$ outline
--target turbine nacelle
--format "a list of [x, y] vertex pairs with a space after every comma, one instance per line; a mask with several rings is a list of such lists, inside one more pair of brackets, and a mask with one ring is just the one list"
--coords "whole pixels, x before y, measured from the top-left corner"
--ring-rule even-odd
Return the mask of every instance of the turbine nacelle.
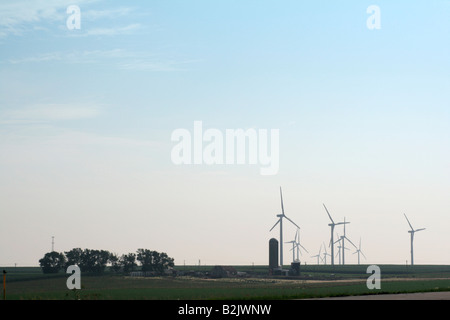
[[425, 228], [420, 228], [422, 229], [410, 230], [409, 229], [408, 233], [413, 233], [421, 231], [427, 229]]

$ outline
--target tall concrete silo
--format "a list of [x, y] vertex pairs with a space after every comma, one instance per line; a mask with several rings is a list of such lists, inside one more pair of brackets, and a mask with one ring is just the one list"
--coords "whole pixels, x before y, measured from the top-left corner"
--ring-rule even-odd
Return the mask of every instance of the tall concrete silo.
[[272, 273], [273, 270], [278, 268], [279, 247], [279, 243], [277, 239], [273, 238], [269, 240], [269, 271]]

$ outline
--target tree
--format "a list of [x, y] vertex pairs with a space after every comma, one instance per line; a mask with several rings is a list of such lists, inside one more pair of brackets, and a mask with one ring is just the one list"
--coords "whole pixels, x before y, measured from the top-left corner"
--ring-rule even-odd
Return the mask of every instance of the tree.
[[59, 253], [54, 251], [52, 252], [46, 253], [43, 258], [39, 260], [39, 263], [44, 273], [48, 274], [49, 273], [58, 273], [65, 265], [66, 259], [63, 253]]
[[162, 252], [160, 255], [160, 262], [159, 266], [160, 268], [160, 272], [162, 272], [167, 269], [169, 268], [173, 268], [174, 266], [174, 259], [168, 256], [166, 253]]
[[151, 271], [159, 273], [163, 273], [167, 269], [174, 266], [174, 259], [169, 257], [166, 253], [160, 253], [156, 251], [152, 251], [147, 249], [138, 249], [137, 254], [133, 253], [125, 254], [120, 257], [105, 250], [98, 250], [75, 248], [64, 253], [66, 254], [54, 252], [47, 253], [39, 262], [45, 274], [58, 272], [62, 268], [67, 268], [72, 265], [77, 265], [82, 272], [97, 273], [103, 273], [110, 262], [111, 270], [118, 273], [122, 268], [125, 273], [135, 270], [137, 266], [136, 259], [140, 263], [142, 271]]
[[75, 265], [80, 266], [81, 264], [81, 258], [83, 251], [81, 248], [75, 248], [71, 250], [66, 252], [65, 253], [67, 260], [66, 264], [66, 268], [71, 265]]
[[109, 260], [111, 254], [107, 251], [103, 250], [95, 250], [87, 249], [75, 248], [65, 253], [67, 258], [66, 268], [71, 265], [75, 265], [79, 266], [82, 272], [103, 273]]
[[90, 272], [99, 274], [104, 272], [110, 256], [110, 252], [103, 250], [98, 250], [84, 249], [81, 254], [81, 261], [79, 266], [82, 272]]
[[120, 259], [120, 263], [123, 269], [123, 271], [127, 273], [133, 271], [137, 265], [136, 262], [136, 255], [133, 253], [128, 253], [130, 254], [122, 255]]
[[120, 261], [119, 257], [115, 254], [110, 252], [109, 261], [111, 264], [111, 270], [114, 272], [119, 272], [122, 267]]
[[167, 269], [174, 266], [174, 259], [169, 257], [166, 253], [160, 253], [156, 251], [152, 251], [147, 249], [137, 249], [137, 259], [141, 265], [142, 271], [152, 271], [157, 272], [161, 274]]
[[147, 249], [138, 249], [137, 252], [136, 259], [140, 262], [141, 266], [141, 270], [145, 272], [150, 271], [154, 271], [153, 260], [153, 251], [151, 251]]

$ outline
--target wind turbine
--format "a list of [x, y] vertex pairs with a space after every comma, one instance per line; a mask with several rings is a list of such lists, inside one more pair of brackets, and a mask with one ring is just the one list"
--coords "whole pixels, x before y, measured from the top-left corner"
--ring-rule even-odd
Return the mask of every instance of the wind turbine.
[[327, 255], [330, 256], [331, 256], [331, 255], [327, 253], [325, 244], [323, 244], [324, 248], [324, 251], [322, 260], [326, 266], [326, 259]]
[[331, 228], [331, 237], [329, 246], [331, 246], [331, 263], [334, 267], [334, 228], [336, 225], [345, 224], [349, 222], [341, 222], [335, 223], [327, 209], [324, 203], [323, 205], [331, 221], [331, 222], [332, 223], [328, 224]]
[[342, 247], [340, 243], [342, 239], [341, 238], [339, 235], [340, 234], [337, 234], [338, 238], [339, 239], [334, 242], [335, 244], [338, 243], [340, 244], [337, 246], [338, 250], [338, 252], [336, 256], [340, 257], [339, 258], [339, 266], [341, 263], [341, 247]]
[[337, 240], [333, 243], [339, 243], [338, 247], [337, 245], [338, 251], [339, 252], [335, 255], [339, 257], [339, 265], [343, 264], [341, 262], [341, 249], [346, 250], [348, 250], [348, 248], [345, 248], [342, 244], [341, 242], [343, 241], [342, 238], [344, 238], [337, 233], [338, 240]]
[[414, 263], [413, 247], [414, 233], [420, 231], [425, 230], [425, 228], [417, 229], [415, 231], [408, 219], [406, 215], [407, 214], [404, 214], [407, 221], [411, 229], [411, 230], [407, 232], [411, 234], [411, 265], [415, 264]]
[[305, 247], [301, 245], [300, 240], [300, 229], [297, 229], [297, 233], [298, 239], [296, 243], [297, 253], [297, 261], [300, 261], [299, 257], [299, 253], [301, 256], [301, 249], [299, 248], [303, 248], [307, 253], [309, 253]]
[[283, 227], [282, 229], [283, 223], [283, 218], [285, 218], [293, 224], [299, 229], [301, 228], [297, 225], [290, 219], [284, 214], [284, 207], [283, 203], [282, 190], [280, 186], [280, 191], [281, 203], [282, 213], [276, 216], [280, 218], [270, 230], [269, 232], [273, 230], [275, 226], [279, 223], [280, 225], [280, 242], [279, 240], [280, 246], [280, 264], [281, 270], [283, 267]]
[[310, 257], [312, 258], [317, 257], [317, 262], [318, 266], [320, 264], [320, 260], [319, 259], [321, 258], [321, 254], [322, 244], [320, 247], [319, 253], [316, 255]]
[[341, 236], [342, 244], [341, 244], [344, 249], [342, 252], [342, 264], [345, 265], [345, 239], [346, 239], [356, 248], [357, 248], [350, 239], [347, 238], [345, 231], [345, 224], [351, 222], [345, 222], [345, 216], [344, 219], [344, 234], [345, 235]]
[[[303, 247], [300, 242], [300, 234], [299, 230], [301, 229], [297, 229], [294, 240], [285, 243], [292, 243], [293, 245], [292, 249], [289, 251], [293, 251], [293, 262], [298, 262], [300, 261], [299, 257], [301, 254], [301, 249], [299, 248], [303, 248], [307, 253], [308, 251]], [[296, 259], [295, 256], [295, 252], [296, 254]]]
[[284, 243], [292, 243], [292, 249], [289, 251], [292, 251], [293, 255], [293, 262], [297, 261], [296, 260], [295, 255], [295, 249], [297, 245], [297, 235], [298, 229], [295, 236], [295, 239]]
[[364, 254], [361, 250], [361, 236], [360, 238], [359, 244], [359, 248], [357, 248], [357, 249], [353, 254], [359, 253], [358, 254], [358, 266], [360, 263], [360, 253], [362, 254], [365, 259], [366, 259], [365, 255]]

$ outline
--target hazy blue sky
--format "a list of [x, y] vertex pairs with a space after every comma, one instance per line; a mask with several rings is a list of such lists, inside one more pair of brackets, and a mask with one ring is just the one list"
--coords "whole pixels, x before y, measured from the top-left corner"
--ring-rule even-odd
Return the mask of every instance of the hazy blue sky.
[[[269, 232], [280, 210], [279, 186], [283, 187], [286, 214], [301, 227], [301, 243], [310, 251], [301, 257], [302, 262], [313, 263], [320, 244], [329, 242], [329, 220], [321, 203], [325, 203], [336, 221], [348, 219], [347, 236], [356, 244], [361, 236], [365, 263], [403, 263], [410, 260], [408, 225], [402, 214], [406, 213], [415, 228], [428, 228], [415, 236], [415, 263], [420, 264], [450, 264], [450, 0], [416, 1], [203, 1], [77, 1], [45, 0], [39, 1], [1, 1], [0, 9], [0, 265], [37, 265], [40, 258], [51, 249], [51, 237], [55, 235], [55, 251], [66, 251], [76, 247], [108, 250], [121, 254], [144, 248], [167, 252], [179, 264], [243, 264], [268, 264], [268, 240], [279, 235], [278, 229]], [[258, 165], [173, 165], [171, 133], [180, 127], [193, 131], [194, 121], [202, 121], [205, 129], [280, 129], [279, 174], [261, 177]], [[68, 5], [78, 5], [81, 10], [81, 29], [69, 30], [66, 25]], [[378, 5], [381, 11], [381, 29], [369, 30], [366, 25], [369, 5]], [[286, 223], [285, 241], [293, 239], [296, 230]], [[347, 252], [346, 263], [357, 263], [353, 247]], [[286, 245], [284, 261], [289, 264], [291, 255]]]

